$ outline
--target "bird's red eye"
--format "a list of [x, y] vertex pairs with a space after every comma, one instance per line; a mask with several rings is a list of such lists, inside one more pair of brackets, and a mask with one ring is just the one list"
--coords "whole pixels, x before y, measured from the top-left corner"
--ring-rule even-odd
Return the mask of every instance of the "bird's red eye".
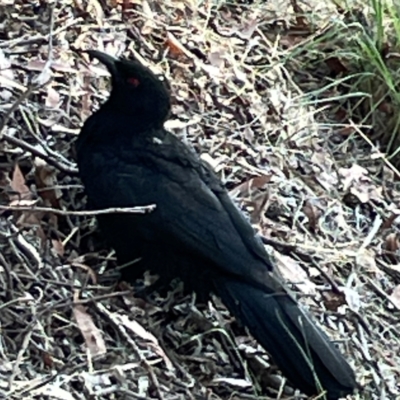
[[135, 87], [139, 86], [140, 82], [139, 79], [132, 77], [130, 78], [128, 78], [127, 82], [128, 80], [128, 84], [129, 83]]

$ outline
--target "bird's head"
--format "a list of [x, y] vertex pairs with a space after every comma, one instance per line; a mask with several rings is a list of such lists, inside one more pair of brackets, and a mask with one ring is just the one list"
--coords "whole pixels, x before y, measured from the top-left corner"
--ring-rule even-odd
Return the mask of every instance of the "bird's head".
[[166, 80], [162, 81], [148, 68], [144, 66], [137, 60], [117, 59], [105, 53], [95, 50], [86, 51], [91, 58], [99, 60], [108, 70], [112, 78], [112, 87], [109, 99], [103, 106], [112, 109], [113, 113], [122, 114], [131, 117], [137, 123], [143, 124], [146, 128], [150, 126], [157, 127], [161, 127], [168, 117], [170, 110], [170, 96]]

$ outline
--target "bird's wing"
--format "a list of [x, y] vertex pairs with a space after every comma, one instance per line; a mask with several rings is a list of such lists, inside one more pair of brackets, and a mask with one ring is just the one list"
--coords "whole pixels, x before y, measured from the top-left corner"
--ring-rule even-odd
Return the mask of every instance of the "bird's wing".
[[[130, 200], [140, 197], [141, 205], [146, 201], [156, 204], [157, 212], [147, 220], [154, 225], [153, 229], [159, 233], [165, 235], [166, 240], [198, 257], [210, 260], [215, 265], [229, 273], [252, 279], [251, 274], [265, 275], [272, 268], [265, 250], [250, 224], [234, 204], [218, 179], [210, 168], [199, 161], [187, 147], [171, 135], [161, 142], [157, 141], [146, 148], [138, 148], [134, 157], [128, 149], [115, 171], [109, 171], [109, 182], [117, 184], [114, 192], [119, 191], [116, 196], [124, 198], [125, 205]], [[112, 175], [118, 175], [117, 179], [111, 179]]]

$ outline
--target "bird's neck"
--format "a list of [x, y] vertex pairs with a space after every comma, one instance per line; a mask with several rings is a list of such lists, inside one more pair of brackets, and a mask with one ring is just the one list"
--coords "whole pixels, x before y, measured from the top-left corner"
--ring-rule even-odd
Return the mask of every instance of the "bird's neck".
[[121, 130], [132, 131], [136, 134], [145, 134], [150, 131], [156, 129], [162, 129], [164, 124], [164, 119], [152, 117], [150, 113], [142, 113], [140, 114], [136, 113], [134, 109], [132, 110], [117, 109], [113, 106], [105, 102], [99, 111], [99, 115], [104, 115], [108, 121], [112, 121], [113, 126]]
[[160, 95], [132, 96], [132, 93], [122, 89], [114, 88], [111, 92], [108, 100], [100, 108], [101, 112], [108, 114], [112, 119], [124, 121], [124, 125], [130, 125], [134, 126], [136, 131], [148, 131], [154, 129], [159, 129], [163, 127], [164, 123], [168, 117], [170, 109], [170, 104], [168, 98]]

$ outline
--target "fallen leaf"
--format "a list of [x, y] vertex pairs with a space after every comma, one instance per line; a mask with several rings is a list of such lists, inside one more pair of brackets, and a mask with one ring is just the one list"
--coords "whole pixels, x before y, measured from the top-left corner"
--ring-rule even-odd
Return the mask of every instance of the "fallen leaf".
[[368, 169], [367, 171], [364, 167], [360, 167], [358, 164], [354, 164], [349, 168], [339, 168], [338, 172], [339, 172], [340, 177], [341, 175], [344, 179], [342, 180], [343, 190], [345, 191], [349, 190], [350, 187], [354, 181], [358, 181], [362, 178], [367, 177], [368, 173]]
[[391, 228], [391, 227], [394, 222], [398, 217], [399, 215], [396, 213], [392, 212], [392, 213], [389, 217], [385, 219], [382, 225], [381, 229], [384, 230]]
[[75, 319], [85, 341], [85, 343], [92, 356], [97, 356], [106, 354], [107, 350], [101, 331], [97, 328], [92, 319], [90, 315], [86, 312], [86, 308], [78, 304], [73, 307], [73, 312]]
[[6, 83], [14, 81], [14, 74], [11, 68], [11, 63], [3, 52], [0, 48], [0, 77], [5, 79], [1, 81], [1, 89], [0, 94], [2, 99], [6, 101], [11, 99], [12, 92], [8, 90], [14, 87], [10, 84]]
[[396, 234], [397, 233], [390, 233], [390, 234], [386, 236], [383, 248], [384, 247], [386, 254], [393, 264], [395, 264], [398, 262], [397, 257], [398, 259], [397, 254], [400, 247], [400, 242]]
[[392, 115], [394, 112], [394, 106], [390, 103], [388, 101], [384, 101], [379, 104], [378, 109], [382, 112], [388, 115]]
[[348, 68], [344, 65], [338, 57], [332, 57], [325, 59], [325, 62], [328, 67], [332, 73], [332, 77], [336, 77], [341, 74], [348, 72]]
[[383, 273], [378, 267], [376, 263], [376, 253], [375, 251], [371, 249], [364, 248], [360, 251], [358, 251], [356, 258], [357, 265], [358, 265], [362, 266], [363, 270], [368, 273], [374, 273], [378, 280], [379, 279], [383, 278]]
[[309, 24], [307, 19], [304, 15], [306, 14], [298, 4], [296, 0], [290, 0], [294, 12], [296, 16], [296, 23], [295, 27], [298, 29], [302, 29], [308, 31], [310, 31]]
[[316, 232], [318, 225], [318, 220], [321, 215], [322, 215], [322, 211], [313, 204], [312, 200], [308, 199], [309, 200], [306, 200], [303, 207], [303, 211], [306, 216], [307, 216], [309, 223], [309, 229], [314, 233]]
[[362, 178], [367, 177], [368, 173], [368, 171], [364, 168], [356, 164], [354, 164], [349, 168], [339, 168], [338, 172], [339, 172], [340, 177], [341, 175], [344, 179], [342, 181], [343, 190], [346, 191], [350, 188], [353, 182], [358, 181]]
[[17, 205], [22, 200], [31, 200], [33, 196], [26, 184], [25, 178], [22, 173], [18, 163], [16, 163], [14, 169], [11, 182], [11, 186], [12, 190], [18, 194], [14, 195], [10, 195], [10, 199], [13, 205]]
[[299, 290], [305, 294], [316, 294], [316, 287], [314, 283], [310, 281], [307, 274], [298, 264], [295, 260], [288, 256], [281, 254], [274, 250], [274, 255], [277, 262], [277, 267], [283, 278], [295, 285]]
[[225, 62], [225, 60], [222, 54], [222, 52], [218, 51], [213, 51], [208, 54], [208, 59], [211, 65], [215, 67], [220, 68], [224, 66]]
[[377, 188], [372, 184], [368, 184], [364, 183], [350, 189], [350, 193], [357, 197], [362, 203], [366, 203], [371, 200], [380, 201], [382, 198], [382, 189], [381, 187]]
[[95, 285], [98, 282], [96, 273], [93, 270], [93, 269], [88, 266], [77, 261], [73, 261], [71, 265], [75, 267], [79, 268], [87, 272], [91, 279], [93, 284]]
[[31, 398], [41, 398], [45, 397], [50, 399], [67, 400], [77, 400], [70, 392], [66, 390], [61, 388], [55, 384], [47, 384], [35, 389], [30, 389], [30, 394]]
[[87, 10], [86, 10], [90, 15], [94, 15], [94, 17], [97, 23], [101, 28], [104, 24], [104, 11], [103, 11], [101, 3], [97, 0], [88, 0]]
[[346, 302], [350, 309], [357, 312], [360, 310], [361, 306], [361, 302], [360, 295], [353, 289], [345, 287], [341, 288], [344, 294], [346, 301]]
[[47, 90], [47, 95], [45, 101], [45, 106], [54, 109], [59, 107], [60, 101], [60, 96], [58, 92], [51, 86], [53, 85], [48, 85]]
[[261, 175], [259, 176], [253, 177], [245, 181], [234, 188], [230, 191], [230, 195], [234, 197], [239, 196], [239, 197], [243, 197], [247, 195], [250, 195], [253, 190], [256, 189], [261, 189], [265, 188], [267, 184], [271, 181], [272, 175]]
[[221, 378], [216, 378], [211, 381], [214, 383], [225, 383], [231, 386], [234, 386], [240, 388], [248, 388], [252, 386], [252, 383], [244, 379], [243, 379], [223, 377]]
[[44, 215], [44, 213], [24, 211], [21, 215], [17, 222], [17, 226], [22, 227], [31, 227], [35, 229], [36, 235], [41, 240], [40, 245], [42, 248], [46, 245], [47, 237], [41, 225], [41, 221]]
[[389, 296], [394, 306], [399, 310], [400, 310], [400, 285], [398, 285], [398, 287], [397, 285], [390, 296]]
[[350, 136], [356, 132], [356, 131], [352, 126], [348, 126], [337, 130], [338, 134], [339, 134], [345, 137], [346, 137]]
[[347, 303], [346, 301], [345, 294], [343, 293], [330, 292], [326, 292], [325, 294], [324, 292], [324, 304], [327, 310], [337, 312], [340, 307]]
[[172, 56], [179, 56], [186, 53], [185, 49], [186, 50], [183, 46], [176, 38], [172, 33], [168, 32], [167, 31], [167, 35], [166, 44]]
[[42, 352], [42, 358], [45, 365], [46, 366], [50, 368], [53, 368], [54, 366], [54, 360], [51, 354], [47, 352], [43, 351], [45, 352]]
[[34, 159], [35, 171], [35, 181], [38, 189], [38, 193], [40, 197], [44, 200], [45, 204], [58, 209], [60, 208], [59, 200], [62, 195], [61, 189], [57, 189], [57, 184], [56, 171], [46, 163], [43, 159], [37, 157]]
[[145, 17], [145, 22], [140, 32], [144, 35], [149, 35], [153, 30], [155, 26], [154, 17], [153, 13], [149, 4], [147, 0], [142, 0], [142, 5], [143, 13]]
[[257, 17], [253, 17], [239, 32], [238, 30], [238, 36], [246, 40], [250, 39], [253, 35], [257, 28], [259, 23], [259, 19]]
[[64, 245], [63, 244], [60, 240], [54, 239], [52, 239], [52, 246], [56, 253], [61, 257], [64, 255], [65, 251]]
[[338, 168], [339, 175], [343, 178], [341, 182], [344, 192], [348, 192], [355, 196], [361, 203], [366, 203], [372, 200], [379, 202], [383, 201], [382, 200], [382, 190], [383, 190], [381, 186], [377, 187], [368, 175], [368, 170], [354, 163], [350, 168]]
[[154, 351], [163, 358], [166, 365], [169, 370], [173, 370], [174, 368], [172, 363], [169, 359], [160, 345], [156, 337], [148, 331], [141, 325], [138, 322], [131, 319], [126, 315], [124, 315], [113, 313], [113, 318], [120, 321], [120, 323], [135, 334], [151, 343]]

